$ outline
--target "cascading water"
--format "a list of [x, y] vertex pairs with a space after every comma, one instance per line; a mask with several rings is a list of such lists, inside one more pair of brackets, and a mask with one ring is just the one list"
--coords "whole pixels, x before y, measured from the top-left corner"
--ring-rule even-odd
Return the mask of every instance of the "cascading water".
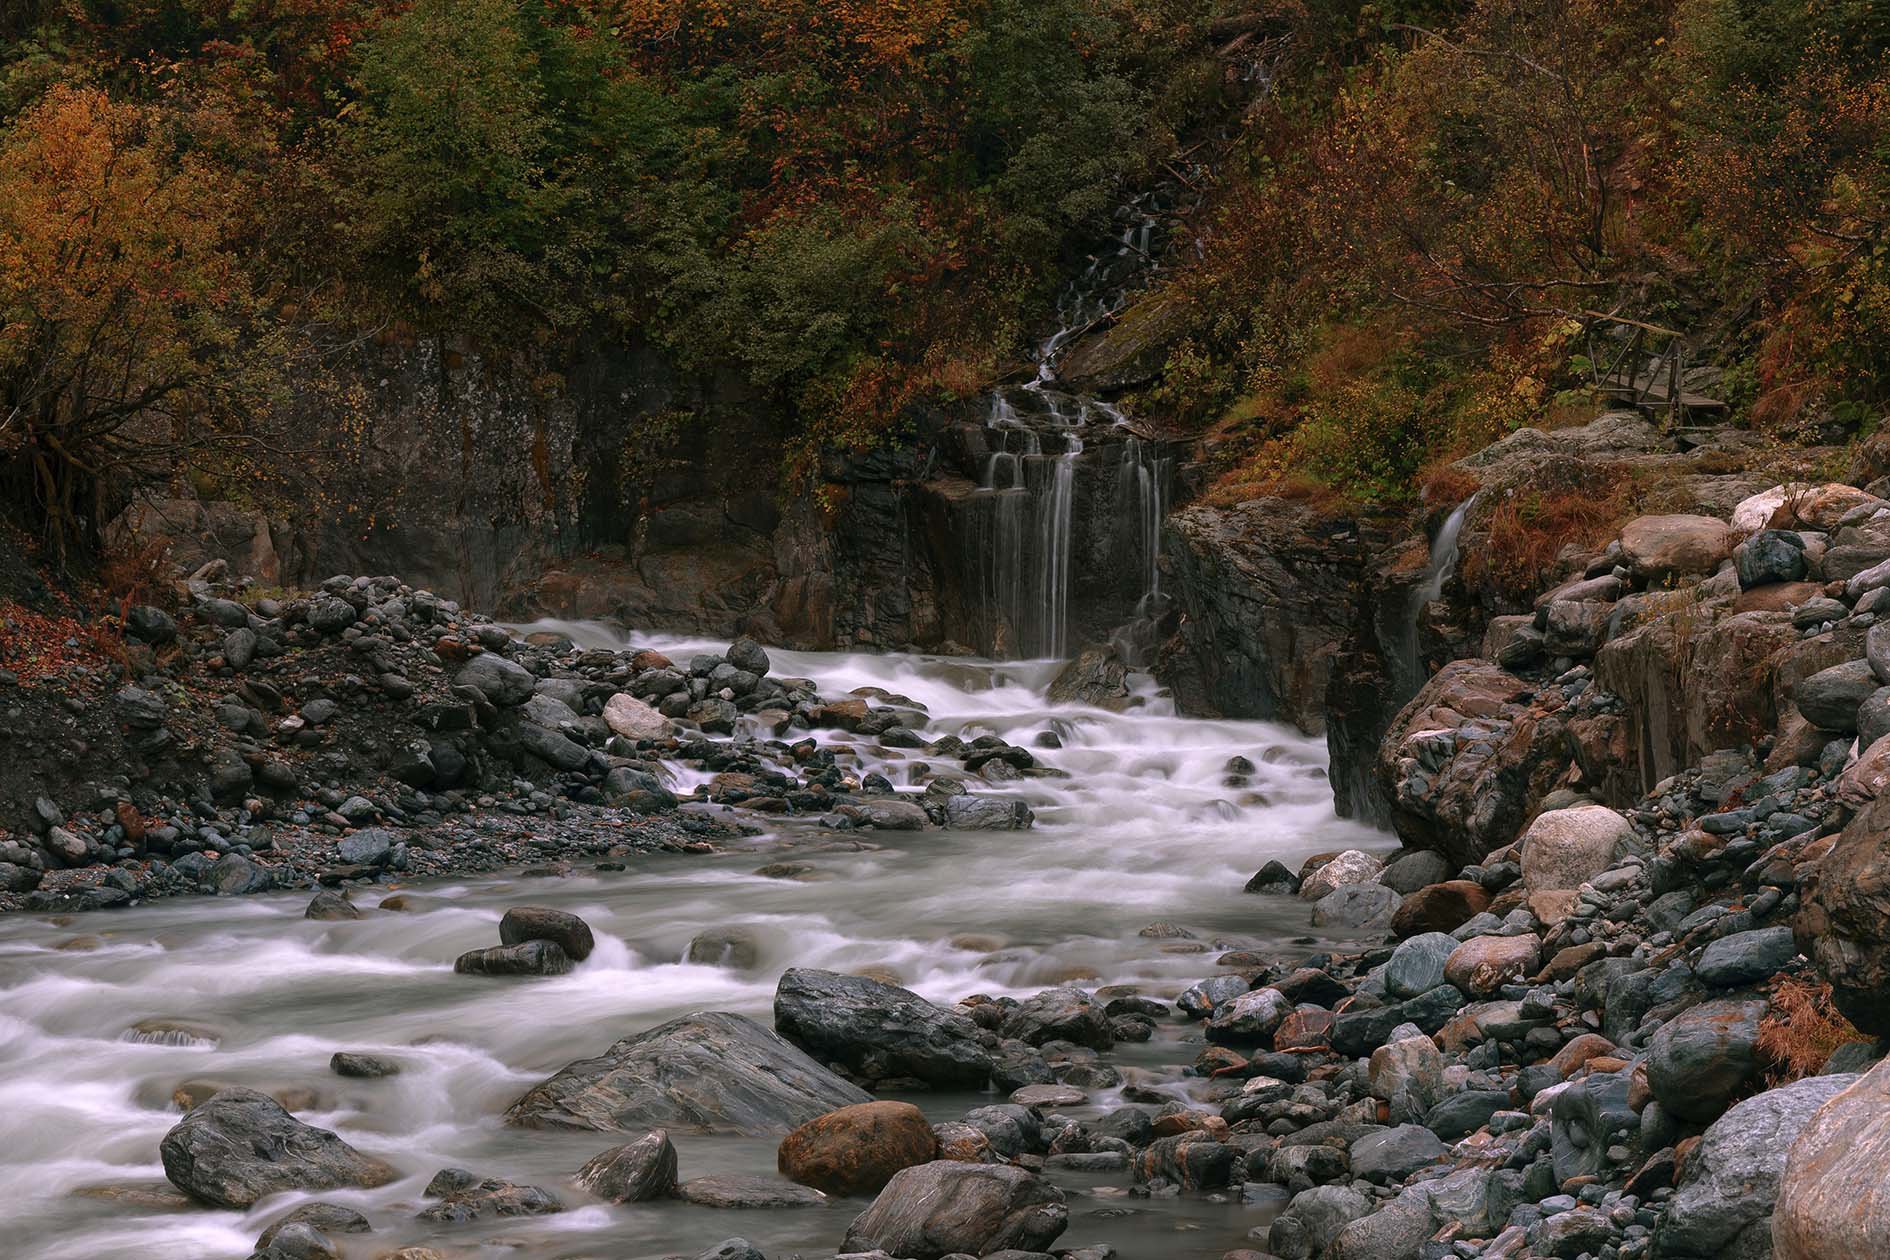
[[1141, 584], [1132, 619], [1116, 629], [1111, 642], [1119, 656], [1132, 665], [1146, 665], [1156, 640], [1158, 625], [1166, 606], [1161, 587], [1161, 529], [1167, 513], [1168, 494], [1173, 472], [1173, 458], [1162, 445], [1131, 434], [1123, 443], [1117, 478], [1120, 520], [1134, 528], [1134, 544]]
[[1404, 697], [1416, 694], [1426, 680], [1419, 643], [1419, 622], [1426, 607], [1440, 597], [1444, 585], [1454, 573], [1459, 559], [1459, 538], [1468, 513], [1477, 497], [1473, 495], [1448, 513], [1431, 543], [1428, 564], [1423, 578], [1411, 589], [1398, 626], [1391, 665]]
[[1137, 530], [1112, 547], [1108, 568], [1131, 563], [1142, 576], [1141, 589], [1133, 595], [1136, 621], [1150, 617], [1159, 593], [1159, 538], [1174, 463], [1158, 443], [1135, 434], [1123, 412], [1100, 398], [1058, 389], [1057, 359], [1075, 337], [1122, 311], [1136, 287], [1156, 268], [1166, 229], [1164, 207], [1153, 193], [1124, 206], [1114, 243], [1096, 253], [1058, 299], [1059, 328], [1036, 348], [1036, 377], [1026, 385], [994, 394], [985, 425], [987, 453], [980, 485], [987, 524], [971, 536], [984, 645], [997, 655], [1055, 659], [1070, 651], [1074, 514], [1080, 494], [1087, 429], [1107, 422], [1107, 437], [1122, 436], [1123, 456], [1116, 477], [1118, 495], [1132, 494], [1133, 506], [1119, 505], [1117, 511], [1132, 511]]
[[[1037, 814], [1035, 832], [836, 832], [786, 817], [725, 855], [650, 856], [616, 872], [583, 864], [566, 879], [465, 878], [405, 889], [405, 910], [374, 908], [394, 887], [355, 889], [359, 920], [305, 920], [308, 892], [162, 902], [63, 920], [25, 914], [0, 919], [0, 1179], [9, 1219], [0, 1254], [36, 1260], [243, 1260], [266, 1225], [315, 1198], [367, 1214], [374, 1233], [340, 1240], [349, 1257], [429, 1245], [448, 1255], [529, 1260], [693, 1254], [738, 1232], [770, 1255], [831, 1255], [864, 1199], [799, 1210], [727, 1212], [679, 1201], [600, 1204], [574, 1187], [574, 1171], [624, 1134], [509, 1128], [497, 1119], [525, 1090], [570, 1061], [691, 1010], [733, 1010], [768, 1022], [775, 982], [787, 966], [887, 972], [932, 1000], [1027, 995], [1056, 984], [1133, 984], [1160, 998], [1211, 974], [1226, 949], [1300, 958], [1356, 935], [1312, 928], [1304, 901], [1242, 894], [1242, 881], [1270, 858], [1295, 866], [1320, 850], [1388, 847], [1387, 837], [1333, 816], [1322, 742], [1270, 722], [1185, 720], [1143, 680], [1128, 713], [1046, 700], [1052, 663], [773, 652], [776, 673], [813, 678], [824, 696], [893, 692], [929, 711], [928, 731], [1032, 745], [1053, 732], [1060, 748], [1042, 753], [1063, 775], [979, 784], [980, 793], [1020, 796]], [[172, 1091], [207, 1080], [292, 1096], [298, 1116], [395, 1165], [400, 1179], [380, 1189], [277, 1193], [247, 1211], [190, 1206], [165, 1185], [158, 1142], [180, 1117]], [[1122, 1198], [1126, 1175], [1050, 1172], [1070, 1201], [1070, 1244], [1112, 1243], [1122, 1255], [1212, 1260], [1278, 1209], [1238, 1194]], [[523, 902], [580, 913], [596, 930], [597, 950], [567, 976], [507, 980], [454, 975], [454, 957], [493, 942], [502, 911]], [[1186, 1070], [1200, 1052], [1199, 1025], [1164, 1020], [1153, 1039], [1108, 1052], [1126, 1079], [1062, 1110], [1089, 1120], [1123, 1105], [1125, 1088], [1202, 1107], [1211, 1082]], [[552, 1189], [570, 1209], [552, 1216], [440, 1225], [415, 1219], [428, 1178], [448, 1165]], [[778, 1140], [673, 1132], [683, 1175], [774, 1176]], [[850, 778], [876, 773], [909, 788], [925, 776], [925, 761], [852, 732], [795, 731], [829, 750]], [[689, 961], [690, 940], [708, 932], [739, 935], [754, 947], [746, 967]], [[337, 1050], [394, 1058], [400, 1074], [375, 1080], [336, 1077], [328, 1062]], [[991, 1094], [905, 1094], [937, 1122], [993, 1101]], [[623, 646], [622, 633], [594, 625], [544, 624], [588, 647]], [[722, 645], [638, 638], [678, 659]], [[666, 767], [680, 793], [711, 776], [680, 762]], [[164, 1020], [176, 1035], [126, 1034], [145, 1020]]]

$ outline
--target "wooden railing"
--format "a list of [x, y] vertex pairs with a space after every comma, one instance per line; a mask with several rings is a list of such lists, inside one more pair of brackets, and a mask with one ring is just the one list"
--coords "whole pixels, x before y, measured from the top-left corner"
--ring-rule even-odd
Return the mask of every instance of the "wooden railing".
[[[1593, 386], [1603, 395], [1652, 415], [1665, 415], [1670, 428], [1681, 428], [1699, 411], [1724, 412], [1726, 403], [1689, 388], [1690, 378], [1698, 379], [1686, 335], [1676, 330], [1611, 314], [1583, 312], [1584, 333]], [[1604, 331], [1611, 327], [1629, 330], [1625, 341]]]

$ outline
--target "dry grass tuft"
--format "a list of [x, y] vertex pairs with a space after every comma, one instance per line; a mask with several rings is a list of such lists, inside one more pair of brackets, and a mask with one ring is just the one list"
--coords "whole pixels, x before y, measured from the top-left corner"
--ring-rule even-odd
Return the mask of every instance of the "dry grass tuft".
[[1605, 543], [1630, 515], [1630, 500], [1624, 486], [1598, 492], [1584, 487], [1505, 494], [1494, 503], [1487, 522], [1488, 543], [1463, 557], [1465, 580], [1530, 597], [1542, 587], [1566, 548], [1593, 549]]
[[1802, 976], [1790, 976], [1779, 979], [1772, 989], [1768, 1010], [1761, 1022], [1757, 1049], [1771, 1066], [1767, 1075], [1768, 1087], [1775, 1087], [1817, 1073], [1835, 1050], [1862, 1035], [1837, 1009], [1828, 981]]

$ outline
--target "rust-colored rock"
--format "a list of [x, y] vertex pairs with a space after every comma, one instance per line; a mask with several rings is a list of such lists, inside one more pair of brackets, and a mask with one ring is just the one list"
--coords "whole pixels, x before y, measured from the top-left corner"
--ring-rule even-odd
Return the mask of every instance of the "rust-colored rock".
[[1890, 1254], [1890, 1135], [1890, 1063], [1882, 1063], [1822, 1105], [1793, 1141], [1781, 1179], [1773, 1220], [1773, 1243], [1776, 1260], [1825, 1260], [1828, 1256], [1860, 1259]]
[[1539, 964], [1540, 942], [1534, 935], [1524, 934], [1515, 936], [1479, 936], [1465, 942], [1452, 952], [1445, 965], [1445, 979], [1463, 992], [1473, 996], [1485, 996], [1495, 992], [1504, 984], [1519, 980], [1534, 972]]
[[1321, 1050], [1329, 1048], [1330, 1031], [1335, 1018], [1332, 1012], [1315, 1006], [1303, 1006], [1290, 1013], [1275, 1031], [1273, 1039], [1274, 1049], [1278, 1051]]
[[1581, 945], [1565, 947], [1556, 953], [1537, 976], [1538, 980], [1553, 982], [1573, 977], [1584, 966], [1607, 955], [1607, 945], [1598, 941], [1590, 941]]
[[1583, 1033], [1565, 1044], [1550, 1060], [1549, 1064], [1561, 1079], [1567, 1080], [1578, 1070], [1603, 1056], [1612, 1054], [1616, 1048], [1606, 1037], [1592, 1033]]
[[864, 699], [849, 699], [824, 704], [814, 709], [810, 716], [810, 724], [816, 727], [837, 728], [850, 731], [856, 730], [869, 714], [869, 706]]
[[784, 1139], [778, 1150], [777, 1169], [791, 1180], [833, 1195], [875, 1195], [899, 1170], [934, 1160], [939, 1145], [931, 1126], [917, 1107], [903, 1102], [877, 1101], [844, 1107], [803, 1124]]
[[1490, 894], [1480, 884], [1470, 880], [1451, 880], [1421, 888], [1405, 897], [1392, 919], [1392, 932], [1401, 939], [1431, 932], [1449, 933], [1490, 907]]
[[1824, 584], [1816, 582], [1775, 582], [1752, 588], [1741, 593], [1732, 603], [1731, 612], [1738, 613], [1758, 611], [1769, 612], [1787, 612], [1821, 594]]

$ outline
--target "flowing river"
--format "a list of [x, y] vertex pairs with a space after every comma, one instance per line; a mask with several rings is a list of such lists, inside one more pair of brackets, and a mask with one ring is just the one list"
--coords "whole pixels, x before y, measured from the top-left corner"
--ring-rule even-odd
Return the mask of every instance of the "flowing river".
[[[588, 1202], [569, 1178], [588, 1157], [624, 1138], [502, 1128], [502, 1111], [534, 1082], [624, 1036], [693, 1010], [726, 1009], [768, 1019], [776, 978], [789, 965], [884, 973], [945, 1004], [973, 993], [1027, 995], [1057, 983], [1132, 984], [1163, 998], [1216, 971], [1215, 957], [1237, 947], [1296, 957], [1320, 946], [1304, 902], [1242, 894], [1243, 881], [1270, 857], [1293, 865], [1323, 849], [1388, 847], [1388, 837], [1334, 816], [1322, 742], [1270, 723], [1181, 719], [1147, 681], [1125, 714], [1046, 701], [1056, 663], [772, 652], [775, 673], [815, 678], [824, 696], [877, 686], [924, 704], [931, 734], [995, 732], [1025, 747], [1052, 731], [1063, 745], [1039, 756], [1069, 775], [994, 786], [1029, 800], [1037, 828], [1023, 833], [842, 833], [788, 820], [722, 854], [633, 858], [629, 870], [556, 879], [483, 878], [411, 887], [420, 909], [335, 923], [304, 920], [307, 891], [238, 899], [170, 901], [88, 917], [0, 919], [0, 1198], [8, 1207], [0, 1255], [30, 1260], [241, 1260], [266, 1224], [306, 1197], [349, 1203], [373, 1220], [375, 1233], [340, 1239], [350, 1258], [424, 1241], [453, 1257], [628, 1260], [696, 1252], [737, 1234], [774, 1254], [831, 1254], [861, 1201], [803, 1210], [733, 1211], [670, 1203], [606, 1206]], [[208, 1081], [298, 1092], [296, 1114], [395, 1164], [406, 1175], [381, 1190], [274, 1196], [246, 1213], [186, 1208], [166, 1197], [157, 1144], [180, 1115], [170, 1096], [183, 1082]], [[1272, 1215], [1268, 1206], [1223, 1199], [1131, 1197], [1123, 1174], [1056, 1177], [1072, 1201], [1063, 1247], [1109, 1241], [1129, 1260], [1219, 1255]], [[516, 903], [552, 904], [584, 916], [598, 934], [597, 952], [567, 977], [499, 980], [453, 974], [457, 954], [493, 943], [502, 910]], [[427, 1179], [448, 1164], [554, 1190], [572, 1210], [549, 1217], [442, 1227], [413, 1220]], [[1198, 1027], [1170, 1019], [1152, 1041], [1111, 1052], [1128, 1080], [1187, 1097], [1180, 1069], [1200, 1051]], [[684, 1179], [713, 1172], [773, 1173], [775, 1142], [675, 1134]], [[711, 929], [744, 929], [759, 948], [752, 967], [684, 963], [691, 938]], [[912, 753], [867, 748], [858, 736], [822, 731], [847, 765], [908, 783]], [[335, 1050], [370, 1051], [400, 1060], [402, 1074], [381, 1080], [338, 1079], [326, 1066]], [[936, 1094], [910, 1098], [942, 1121], [995, 1098]], [[621, 646], [622, 638], [600, 625], [556, 625], [583, 644]], [[799, 880], [762, 877], [755, 868], [788, 859], [814, 868]], [[181, 1027], [134, 1040], [131, 1025], [156, 1018]], [[706, 646], [638, 635], [637, 643], [685, 653]], [[1120, 1104], [1113, 1090], [1068, 1113], [1082, 1116]], [[1245, 784], [1225, 782], [1234, 756], [1255, 763]], [[1160, 921], [1184, 927], [1191, 938], [1142, 931]], [[371, 908], [384, 893], [361, 888], [355, 902]]]

